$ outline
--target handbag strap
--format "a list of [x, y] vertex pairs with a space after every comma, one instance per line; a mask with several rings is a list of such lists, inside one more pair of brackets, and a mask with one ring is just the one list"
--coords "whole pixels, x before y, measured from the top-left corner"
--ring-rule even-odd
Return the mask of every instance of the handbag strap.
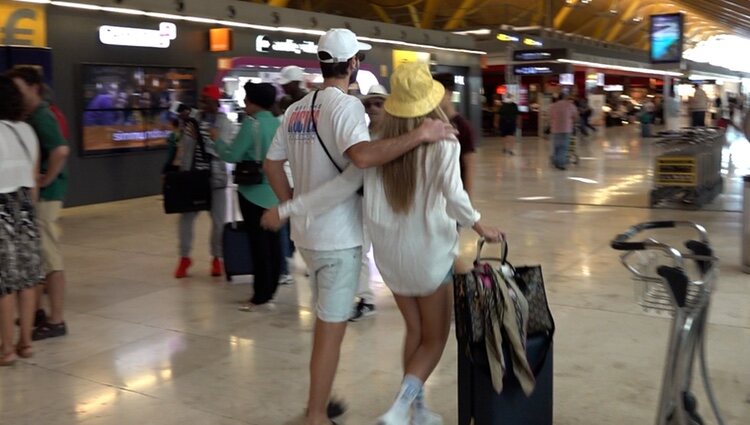
[[197, 151], [200, 150], [200, 155], [203, 162], [210, 166], [210, 162], [205, 146], [205, 142], [203, 138], [202, 130], [200, 122], [194, 118], [189, 118], [188, 123], [193, 126], [195, 131], [196, 145], [193, 150], [193, 154], [191, 166], [190, 170], [195, 172], [196, 168]]
[[336, 163], [323, 141], [318, 131], [317, 124], [315, 118], [315, 104], [320, 90], [316, 90], [313, 95], [311, 107], [311, 119], [315, 133], [320, 144], [323, 149], [331, 162], [338, 172], [342, 174], [342, 168]]
[[28, 148], [23, 141], [23, 140], [18, 132], [14, 127], [9, 124], [5, 122], [1, 123], [6, 126], [14, 135], [17, 141], [21, 146], [30, 162], [32, 162], [32, 167], [33, 165], [33, 158]]

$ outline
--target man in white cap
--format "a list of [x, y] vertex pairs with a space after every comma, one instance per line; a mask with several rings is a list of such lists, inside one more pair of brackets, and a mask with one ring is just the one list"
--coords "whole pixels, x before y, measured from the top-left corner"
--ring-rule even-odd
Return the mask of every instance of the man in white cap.
[[[357, 302], [354, 307], [350, 321], [355, 322], [365, 318], [374, 316], [376, 312], [376, 308], [374, 302], [375, 296], [371, 286], [370, 260], [368, 255], [371, 248], [371, 243], [365, 229], [363, 235], [364, 239], [362, 260], [362, 266], [359, 279], [359, 286], [357, 292]], [[385, 87], [379, 84], [370, 88], [367, 95], [361, 96], [361, 100], [370, 122], [369, 127], [370, 135], [373, 140], [378, 140], [379, 127], [382, 121], [384, 114], [383, 106], [388, 93]]]
[[318, 44], [318, 55], [324, 80], [323, 89], [312, 93], [289, 107], [266, 158], [264, 170], [282, 205], [264, 215], [263, 224], [269, 228], [277, 228], [291, 216], [292, 237], [309, 267], [317, 318], [315, 325], [310, 370], [310, 383], [306, 425], [331, 425], [327, 409], [340, 354], [340, 348], [351, 312], [351, 303], [356, 293], [362, 258], [362, 204], [360, 195], [353, 194], [323, 211], [312, 211], [305, 215], [297, 215], [300, 205], [295, 206], [283, 165], [288, 159], [295, 184], [294, 199], [338, 177], [361, 184], [362, 168], [385, 164], [424, 143], [442, 140], [455, 134], [453, 127], [440, 121], [427, 120], [417, 129], [400, 137], [371, 142], [363, 105], [357, 98], [347, 94], [348, 87], [355, 80], [364, 52], [372, 47], [358, 41], [356, 35], [348, 29], [332, 29], [322, 36]]
[[304, 70], [297, 66], [286, 66], [280, 71], [280, 77], [278, 81], [286, 95], [280, 100], [280, 107], [282, 112], [285, 112], [289, 106], [305, 97], [308, 93], [302, 86], [304, 79]]

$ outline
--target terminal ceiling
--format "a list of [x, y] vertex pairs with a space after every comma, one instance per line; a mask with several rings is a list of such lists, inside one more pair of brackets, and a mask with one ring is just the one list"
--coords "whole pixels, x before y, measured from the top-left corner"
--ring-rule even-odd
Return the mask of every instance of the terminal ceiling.
[[733, 34], [750, 38], [750, 0], [517, 0], [255, 0], [256, 3], [265, 3], [272, 6], [292, 8], [432, 29], [456, 31], [481, 28], [497, 29], [501, 25], [509, 25], [517, 27], [540, 26], [614, 43], [647, 49], [648, 16], [652, 14], [686, 12], [686, 41], [689, 47], [714, 35]]

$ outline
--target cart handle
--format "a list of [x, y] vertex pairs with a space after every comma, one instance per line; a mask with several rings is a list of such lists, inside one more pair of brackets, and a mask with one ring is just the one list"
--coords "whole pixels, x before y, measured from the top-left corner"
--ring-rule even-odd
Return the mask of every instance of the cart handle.
[[625, 251], [637, 251], [649, 249], [663, 249], [665, 245], [659, 243], [651, 239], [638, 242], [629, 242], [628, 240], [632, 238], [637, 234], [646, 230], [657, 229], [662, 229], [680, 227], [690, 227], [696, 230], [699, 234], [701, 242], [707, 245], [709, 244], [708, 240], [707, 233], [704, 227], [694, 223], [686, 221], [654, 221], [637, 224], [631, 227], [625, 232], [616, 236], [611, 243], [611, 247], [616, 250]]

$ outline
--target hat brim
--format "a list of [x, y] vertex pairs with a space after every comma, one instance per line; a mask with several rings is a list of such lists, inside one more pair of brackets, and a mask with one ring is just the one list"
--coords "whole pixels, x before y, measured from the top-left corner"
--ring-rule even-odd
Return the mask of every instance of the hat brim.
[[414, 102], [405, 103], [397, 101], [395, 97], [389, 95], [384, 104], [384, 108], [387, 113], [393, 116], [401, 118], [412, 118], [425, 116], [437, 108], [440, 104], [445, 94], [445, 89], [440, 82], [433, 80], [433, 84], [427, 96]]
[[361, 101], [365, 101], [370, 99], [377, 98], [387, 99], [390, 96], [386, 94], [369, 94], [360, 96]]
[[361, 51], [368, 51], [372, 49], [372, 45], [358, 41], [358, 50]]

